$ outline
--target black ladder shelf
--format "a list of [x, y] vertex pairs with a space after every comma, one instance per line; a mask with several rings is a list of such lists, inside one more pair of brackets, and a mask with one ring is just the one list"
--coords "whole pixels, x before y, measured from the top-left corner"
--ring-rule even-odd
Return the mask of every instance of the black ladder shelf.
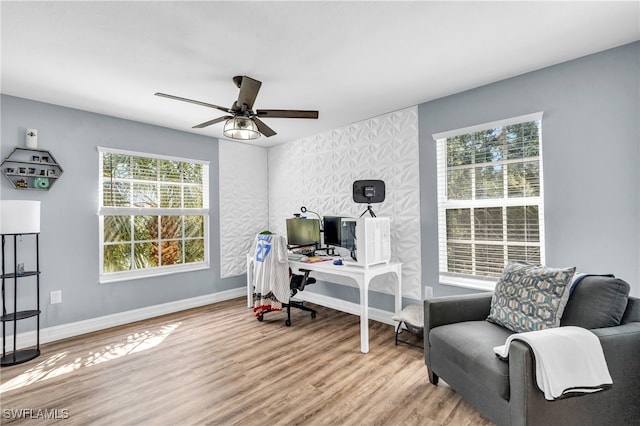
[[[30, 234], [1, 234], [2, 246], [2, 315], [0, 319], [2, 323], [2, 334], [3, 340], [2, 357], [0, 363], [1, 367], [23, 363], [33, 359], [40, 355], [40, 296], [39, 237], [38, 233]], [[36, 271], [18, 271], [18, 238], [24, 235], [31, 235], [35, 236], [36, 249]], [[36, 281], [36, 309], [18, 311], [18, 281], [29, 277], [35, 277]], [[36, 334], [36, 344], [35, 348], [22, 349], [17, 349], [17, 321], [35, 317], [37, 321]], [[13, 272], [6, 271], [6, 255], [5, 248], [6, 242], [13, 238], [13, 256], [14, 264]], [[7, 312], [8, 299], [6, 299], [7, 281], [13, 280], [13, 312]], [[13, 341], [12, 352], [7, 353], [6, 347], [7, 327], [8, 323], [12, 323], [13, 327]]]

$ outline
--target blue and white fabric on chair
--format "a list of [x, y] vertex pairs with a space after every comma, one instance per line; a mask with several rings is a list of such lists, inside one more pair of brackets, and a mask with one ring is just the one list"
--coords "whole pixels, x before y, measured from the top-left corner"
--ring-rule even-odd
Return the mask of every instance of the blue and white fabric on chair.
[[254, 310], [255, 315], [258, 316], [265, 311], [282, 310], [282, 304], [289, 304], [290, 290], [288, 255], [285, 236], [273, 234], [257, 234], [251, 255], [253, 259], [253, 283], [255, 291]]

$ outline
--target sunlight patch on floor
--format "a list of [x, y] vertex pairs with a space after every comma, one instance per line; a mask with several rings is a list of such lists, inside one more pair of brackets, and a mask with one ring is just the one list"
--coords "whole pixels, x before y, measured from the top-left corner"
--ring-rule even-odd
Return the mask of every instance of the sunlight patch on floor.
[[90, 367], [101, 363], [120, 358], [127, 355], [151, 349], [159, 345], [174, 331], [180, 326], [181, 322], [163, 325], [154, 330], [147, 330], [128, 335], [122, 341], [107, 345], [96, 352], [89, 352], [86, 356], [77, 358], [73, 360], [68, 360], [69, 352], [62, 351], [52, 355], [35, 366], [27, 370], [20, 375], [0, 385], [0, 394], [26, 386], [37, 382], [46, 380], [70, 373], [83, 367]]

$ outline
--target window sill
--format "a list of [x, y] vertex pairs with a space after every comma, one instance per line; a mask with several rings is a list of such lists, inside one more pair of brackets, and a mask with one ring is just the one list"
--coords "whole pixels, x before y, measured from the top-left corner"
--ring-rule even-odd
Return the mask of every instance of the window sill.
[[131, 271], [103, 274], [99, 275], [99, 284], [105, 284], [149, 278], [179, 273], [210, 269], [210, 266], [208, 262], [202, 262], [196, 264], [171, 266], [163, 268], [147, 270], [143, 270], [132, 272]]
[[475, 290], [484, 291], [489, 291], [493, 292], [497, 281], [484, 280], [480, 279], [458, 277], [454, 277], [450, 276], [440, 275], [439, 282], [441, 285], [445, 285], [464, 288]]

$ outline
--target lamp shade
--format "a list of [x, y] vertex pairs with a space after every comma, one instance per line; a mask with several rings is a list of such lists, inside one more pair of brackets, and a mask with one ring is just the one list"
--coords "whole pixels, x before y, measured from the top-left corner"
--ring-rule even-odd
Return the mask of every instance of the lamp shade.
[[228, 119], [225, 123], [223, 132], [225, 136], [233, 139], [246, 140], [251, 140], [260, 137], [260, 134], [254, 121], [247, 117], [242, 116], [239, 116]]
[[40, 201], [22, 200], [0, 200], [0, 234], [17, 234], [40, 233]]

